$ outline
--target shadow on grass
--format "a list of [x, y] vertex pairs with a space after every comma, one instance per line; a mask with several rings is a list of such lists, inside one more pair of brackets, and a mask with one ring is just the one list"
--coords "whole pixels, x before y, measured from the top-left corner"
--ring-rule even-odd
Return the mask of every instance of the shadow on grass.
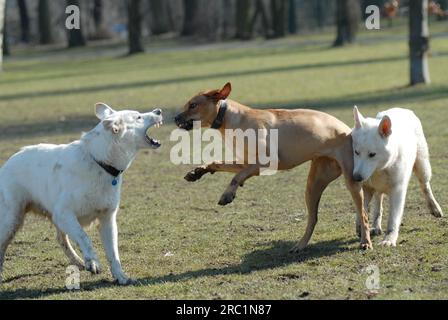
[[369, 106], [387, 103], [391, 107], [398, 103], [402, 104], [408, 102], [427, 101], [448, 98], [448, 86], [424, 86], [418, 87], [402, 86], [378, 91], [353, 94], [340, 97], [334, 97], [316, 100], [312, 99], [297, 100], [284, 102], [272, 102], [256, 105], [256, 107], [261, 109], [270, 108], [283, 108], [287, 109], [300, 108], [324, 109], [333, 108], [351, 108], [355, 105], [361, 106], [365, 105]]
[[[283, 108], [287, 109], [300, 108], [307, 108], [324, 110], [334, 108], [352, 108], [354, 104], [361, 107], [366, 106], [375, 106], [388, 103], [388, 107], [399, 106], [406, 107], [406, 103], [415, 103], [448, 98], [448, 86], [424, 86], [413, 88], [407, 87], [398, 87], [377, 91], [353, 94], [340, 97], [328, 98], [316, 100], [298, 100], [282, 102], [270, 102], [261, 104], [249, 103], [250, 106], [261, 109], [268, 108]], [[68, 117], [65, 121], [60, 121], [56, 119], [41, 122], [25, 123], [3, 126], [0, 123], [0, 141], [20, 137], [31, 137], [55, 135], [72, 133], [80, 135], [82, 131], [87, 131], [93, 128], [98, 122], [94, 116], [85, 115], [85, 116]], [[164, 115], [167, 124], [173, 123], [173, 118], [176, 113], [175, 108], [164, 106], [162, 108], [166, 110]]]
[[[333, 61], [320, 63], [310, 64], [287, 65], [278, 67], [260, 68], [246, 70], [227, 72], [218, 72], [211, 74], [206, 74], [191, 76], [152, 80], [147, 80], [124, 83], [112, 83], [86, 87], [55, 90], [51, 90], [36, 92], [25, 92], [0, 95], [0, 101], [8, 101], [18, 99], [68, 95], [77, 94], [92, 93], [100, 91], [117, 90], [124, 90], [152, 86], [174, 84], [196, 81], [201, 81], [213, 79], [227, 78], [228, 79], [241, 76], [250, 76], [274, 73], [285, 73], [303, 70], [338, 67], [342, 67], [354, 65], [366, 65], [370, 64], [391, 62], [408, 59], [406, 56], [397, 56], [393, 57], [385, 57], [374, 59], [367, 59], [344, 61]], [[443, 54], [448, 55], [448, 52]]]
[[[300, 263], [328, 256], [345, 251], [353, 250], [352, 246], [357, 240], [336, 239], [309, 245], [305, 250], [299, 253], [290, 253], [289, 250], [297, 243], [292, 241], [275, 241], [268, 244], [268, 248], [258, 249], [247, 254], [242, 258], [242, 262], [237, 265], [226, 266], [221, 268], [208, 268], [176, 274], [171, 274], [159, 277], [149, 277], [138, 279], [139, 286], [148, 286], [166, 283], [173, 283], [200, 278], [237, 274], [249, 274], [255, 271], [272, 269], [296, 263]], [[20, 288], [22, 289], [0, 291], [0, 299], [19, 299], [40, 298], [51, 295], [67, 293], [67, 289], [63, 288], [49, 288], [44, 290]], [[114, 282], [104, 280], [99, 281], [85, 282], [81, 283], [82, 291], [89, 291], [117, 286]], [[12, 282], [9, 278], [4, 282]]]

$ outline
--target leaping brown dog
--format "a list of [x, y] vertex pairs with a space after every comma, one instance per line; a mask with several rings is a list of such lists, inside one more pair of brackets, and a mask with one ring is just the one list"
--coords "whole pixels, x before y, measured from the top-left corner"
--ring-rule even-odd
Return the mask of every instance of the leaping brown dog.
[[[227, 83], [222, 89], [212, 90], [199, 93], [188, 101], [184, 107], [184, 111], [175, 117], [175, 121], [178, 127], [190, 131], [193, 127], [193, 121], [201, 121], [201, 127], [209, 127], [219, 130], [224, 141], [226, 129], [256, 130], [261, 129], [278, 129], [278, 170], [287, 170], [308, 161], [312, 161], [307, 183], [305, 198], [308, 211], [307, 227], [304, 235], [292, 251], [296, 252], [305, 248], [311, 237], [317, 221], [319, 201], [323, 192], [330, 183], [342, 174], [356, 206], [357, 214], [361, 223], [361, 248], [366, 249], [372, 248], [367, 214], [363, 206], [364, 201], [361, 184], [353, 180], [353, 155], [351, 129], [341, 121], [326, 113], [307, 109], [254, 109], [227, 98], [231, 91], [231, 84]], [[219, 205], [225, 205], [232, 202], [235, 197], [237, 189], [250, 177], [259, 175], [262, 165], [258, 162], [254, 163], [248, 162], [248, 151], [245, 143], [244, 161], [236, 163], [214, 162], [207, 165], [197, 167], [185, 176], [186, 181], [195, 181], [201, 178], [205, 173], [226, 172], [236, 173], [219, 201]]]

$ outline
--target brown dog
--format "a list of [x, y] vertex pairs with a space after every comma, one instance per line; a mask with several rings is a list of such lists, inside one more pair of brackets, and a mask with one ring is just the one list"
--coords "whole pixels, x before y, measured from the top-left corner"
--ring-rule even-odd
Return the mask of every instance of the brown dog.
[[[363, 195], [361, 185], [353, 180], [352, 176], [353, 168], [353, 156], [351, 130], [348, 126], [331, 115], [317, 111], [305, 109], [286, 110], [282, 109], [269, 109], [261, 110], [248, 107], [227, 98], [231, 91], [231, 86], [229, 82], [220, 90], [213, 90], [200, 93], [190, 99], [184, 107], [184, 111], [175, 117], [175, 121], [179, 128], [189, 130], [193, 129], [193, 121], [201, 121], [201, 127], [211, 127], [220, 131], [224, 140], [226, 129], [267, 129], [278, 129], [278, 170], [287, 170], [311, 160], [312, 162], [308, 178], [305, 198], [308, 211], [308, 220], [305, 234], [292, 251], [298, 251], [306, 247], [311, 237], [317, 221], [318, 207], [322, 193], [331, 182], [343, 174], [345, 178], [346, 185], [355, 203], [358, 216], [361, 222], [361, 248], [366, 249], [371, 248], [370, 233], [367, 214], [363, 206]], [[237, 188], [242, 185], [246, 179], [260, 174], [262, 167], [259, 162], [251, 163], [247, 161], [248, 150], [244, 149], [244, 162], [235, 163], [214, 162], [208, 165], [197, 167], [185, 176], [186, 181], [195, 181], [201, 178], [205, 173], [214, 173], [218, 171], [237, 173], [234, 177], [219, 201], [219, 205], [226, 205], [234, 200]]]

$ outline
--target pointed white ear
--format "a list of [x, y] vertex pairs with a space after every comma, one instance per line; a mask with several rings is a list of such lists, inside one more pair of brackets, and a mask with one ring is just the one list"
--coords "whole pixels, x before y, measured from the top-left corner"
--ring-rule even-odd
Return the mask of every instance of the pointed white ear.
[[362, 125], [364, 118], [360, 112], [359, 111], [356, 105], [355, 105], [353, 109], [353, 113], [355, 122], [355, 128], [358, 129], [362, 127]]
[[379, 133], [381, 137], [385, 138], [391, 135], [392, 131], [392, 125], [391, 120], [386, 114], [382, 119], [379, 125], [378, 130]]
[[107, 104], [99, 102], [95, 104], [95, 115], [96, 115], [98, 119], [102, 120], [115, 113], [115, 110], [114, 110], [107, 105]]

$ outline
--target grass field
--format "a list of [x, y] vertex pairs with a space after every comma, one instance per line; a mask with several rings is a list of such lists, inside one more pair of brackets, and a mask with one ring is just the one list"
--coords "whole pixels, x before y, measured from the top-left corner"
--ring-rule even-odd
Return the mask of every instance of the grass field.
[[[164, 143], [158, 151], [141, 153], [125, 177], [119, 223], [120, 252], [124, 269], [132, 276], [140, 280], [140, 286], [116, 287], [107, 269], [99, 277], [81, 272], [81, 290], [73, 293], [65, 289], [67, 260], [56, 241], [54, 227], [47, 221], [30, 216], [8, 250], [0, 292], [0, 299], [32, 298], [59, 299], [245, 299], [249, 298], [272, 299], [392, 299], [448, 299], [448, 223], [446, 218], [436, 219], [429, 215], [415, 180], [410, 185], [398, 246], [394, 249], [375, 246], [372, 252], [359, 251], [354, 222], [354, 207], [341, 179], [330, 185], [321, 201], [319, 221], [309, 247], [301, 254], [289, 254], [289, 250], [304, 232], [306, 221], [304, 194], [308, 164], [276, 175], [251, 179], [239, 190], [235, 202], [223, 208], [216, 203], [232, 177], [228, 174], [209, 175], [192, 185], [182, 179], [191, 166], [175, 166], [168, 161], [171, 144], [168, 138], [174, 124], [169, 120], [192, 95], [203, 89], [221, 87], [227, 80], [233, 83], [232, 98], [248, 105], [260, 107], [302, 107], [317, 108], [335, 115], [352, 126], [352, 105], [357, 104], [365, 115], [374, 116], [378, 111], [394, 106], [412, 108], [423, 122], [432, 157], [434, 194], [447, 212], [448, 160], [448, 23], [432, 23], [431, 59], [432, 85], [408, 88], [408, 69], [406, 31], [400, 28], [360, 35], [360, 44], [338, 49], [330, 48], [332, 34], [286, 38], [270, 42], [228, 43], [191, 48], [186, 45], [154, 46], [145, 54], [132, 57], [119, 57], [115, 54], [93, 57], [95, 49], [43, 52], [22, 52], [5, 63], [5, 72], [0, 75], [0, 165], [22, 146], [41, 142], [68, 143], [96, 124], [92, 105], [102, 100], [119, 109], [127, 106], [145, 111], [159, 105], [165, 110], [166, 125], [153, 134]], [[367, 291], [365, 283], [368, 276], [364, 268], [374, 264], [380, 269], [380, 288], [376, 293]], [[89, 230], [104, 268], [107, 266], [96, 228]], [[375, 245], [381, 238], [374, 238]]]

